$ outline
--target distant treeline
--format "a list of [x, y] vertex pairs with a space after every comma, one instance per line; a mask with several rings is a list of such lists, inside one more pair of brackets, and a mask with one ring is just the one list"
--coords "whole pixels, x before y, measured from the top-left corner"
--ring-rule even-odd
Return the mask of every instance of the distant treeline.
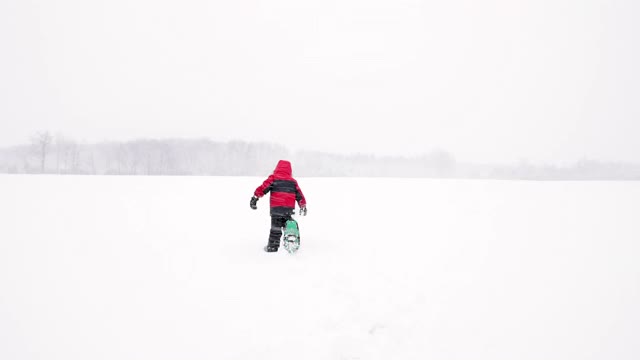
[[325, 177], [396, 177], [459, 178], [525, 179], [538, 180], [640, 180], [640, 164], [610, 163], [585, 160], [566, 166], [534, 165], [526, 162], [510, 165], [485, 165], [460, 163], [446, 151], [434, 151], [420, 156], [408, 157], [376, 156], [364, 154], [344, 155], [306, 151], [292, 152], [283, 146], [266, 143], [253, 143], [240, 141], [218, 142], [207, 139], [143, 139], [131, 141], [82, 144], [63, 136], [53, 136], [47, 132], [41, 132], [32, 137], [29, 144], [0, 149], [0, 173], [55, 174], [128, 175], [201, 175], [224, 176], [264, 176], [270, 173], [279, 159], [288, 159], [292, 161], [295, 176]]

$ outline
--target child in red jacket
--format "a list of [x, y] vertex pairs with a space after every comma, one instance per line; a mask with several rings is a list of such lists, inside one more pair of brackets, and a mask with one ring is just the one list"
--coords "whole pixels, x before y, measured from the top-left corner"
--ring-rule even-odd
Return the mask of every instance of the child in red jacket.
[[282, 234], [282, 230], [287, 220], [291, 219], [291, 215], [295, 213], [295, 203], [297, 202], [300, 208], [300, 214], [306, 217], [307, 211], [305, 198], [297, 182], [292, 176], [291, 162], [284, 160], [280, 160], [277, 165], [273, 173], [255, 191], [250, 203], [252, 209], [257, 209], [257, 200], [271, 191], [270, 202], [271, 228], [268, 243], [264, 250], [268, 252], [274, 252], [278, 251]]

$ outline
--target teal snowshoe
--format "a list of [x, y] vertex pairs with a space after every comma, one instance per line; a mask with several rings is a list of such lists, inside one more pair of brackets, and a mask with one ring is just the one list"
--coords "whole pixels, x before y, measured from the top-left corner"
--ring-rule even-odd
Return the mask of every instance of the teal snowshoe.
[[286, 221], [283, 234], [283, 245], [286, 251], [287, 251], [291, 254], [295, 253], [299, 249], [300, 245], [300, 237], [298, 224], [295, 220], [291, 219]]

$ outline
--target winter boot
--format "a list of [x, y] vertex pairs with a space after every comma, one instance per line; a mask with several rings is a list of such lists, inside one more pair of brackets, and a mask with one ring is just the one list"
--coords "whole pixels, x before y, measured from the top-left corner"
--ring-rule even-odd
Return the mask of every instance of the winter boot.
[[267, 245], [264, 247], [264, 251], [267, 252], [277, 252], [278, 250], [278, 248], [276, 247], [274, 247]]

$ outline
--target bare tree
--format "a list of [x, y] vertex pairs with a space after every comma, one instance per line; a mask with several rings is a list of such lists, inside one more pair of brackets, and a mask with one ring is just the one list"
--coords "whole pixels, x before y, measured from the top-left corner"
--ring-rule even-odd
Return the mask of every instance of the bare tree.
[[56, 162], [56, 172], [59, 174], [69, 167], [67, 165], [67, 155], [68, 145], [69, 141], [61, 134], [57, 134], [55, 140]]
[[80, 148], [79, 144], [75, 141], [61, 135], [57, 135], [55, 144], [56, 158], [56, 172], [67, 174], [84, 172], [81, 167]]
[[40, 165], [40, 172], [43, 173], [45, 172], [46, 158], [51, 144], [53, 139], [51, 135], [47, 130], [43, 132], [39, 132], [34, 135], [31, 140], [32, 145], [38, 157]]

